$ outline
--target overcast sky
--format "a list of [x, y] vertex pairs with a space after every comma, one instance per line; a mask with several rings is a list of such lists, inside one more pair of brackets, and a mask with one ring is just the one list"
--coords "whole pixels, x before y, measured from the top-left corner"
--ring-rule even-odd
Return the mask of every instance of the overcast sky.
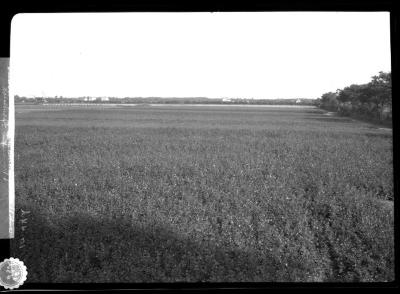
[[40, 14], [19, 14], [13, 18], [11, 32], [11, 93], [23, 96], [57, 96], [71, 97], [84, 96], [143, 97], [197, 97], [290, 98], [318, 98], [324, 93], [355, 83], [365, 83], [380, 71], [390, 71], [390, 17], [388, 12], [291, 12], [221, 13], [178, 13]]

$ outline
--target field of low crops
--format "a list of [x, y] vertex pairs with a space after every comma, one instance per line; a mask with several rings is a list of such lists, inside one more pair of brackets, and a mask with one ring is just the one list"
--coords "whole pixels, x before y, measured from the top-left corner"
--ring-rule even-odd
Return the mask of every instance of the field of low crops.
[[394, 244], [392, 142], [391, 131], [342, 117], [328, 116], [322, 110], [310, 108], [178, 106], [158, 107], [68, 107], [51, 110], [44, 106], [16, 107], [15, 168], [16, 212], [16, 237], [12, 245], [12, 256], [23, 260], [29, 271], [27, 282], [234, 282], [392, 281], [394, 277]]

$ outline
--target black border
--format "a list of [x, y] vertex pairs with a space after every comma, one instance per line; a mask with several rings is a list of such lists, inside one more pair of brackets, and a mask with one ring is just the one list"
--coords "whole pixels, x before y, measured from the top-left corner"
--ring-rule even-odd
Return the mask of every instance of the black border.
[[[16, 2], [0, 3], [0, 57], [10, 57], [10, 35], [12, 18], [19, 13], [86, 12], [197, 12], [242, 11], [390, 11], [391, 39], [391, 52], [393, 91], [393, 148], [394, 178], [394, 194], [398, 195], [399, 187], [398, 174], [399, 158], [396, 153], [399, 142], [398, 135], [398, 121], [395, 114], [399, 111], [399, 103], [397, 99], [398, 88], [396, 83], [398, 79], [398, 66], [399, 16], [398, 10], [395, 6], [395, 0], [370, 0], [366, 1], [358, 0], [342, 0], [318, 2], [310, 0], [297, 1], [293, 0], [251, 1], [234, 2], [224, 1], [216, 1], [212, 2], [200, 1], [182, 4], [177, 1], [139, 1], [131, 2], [120, 0], [110, 0], [104, 3], [93, 1], [84, 2], [75, 0], [60, 2], [31, 1], [26, 3]], [[34, 283], [25, 284], [17, 291], [22, 292], [26, 290], [88, 290], [95, 289], [99, 290], [108, 289], [112, 291], [137, 290], [173, 291], [192, 290], [217, 290], [231, 292], [237, 290], [243, 291], [252, 290], [270, 290], [274, 289], [311, 290], [335, 289], [340, 290], [359, 288], [363, 289], [370, 288], [374, 289], [381, 288], [400, 288], [399, 279], [399, 267], [398, 258], [395, 258], [395, 281], [386, 283], [377, 282], [373, 283], [169, 283], [157, 283], [107, 284], [103, 283], [91, 284], [72, 284], [60, 283], [56, 284]], [[395, 213], [395, 257], [399, 257], [399, 249], [398, 242], [399, 238], [398, 221], [399, 212], [396, 197], [394, 201]], [[10, 257], [9, 240], [0, 240], [0, 261]]]

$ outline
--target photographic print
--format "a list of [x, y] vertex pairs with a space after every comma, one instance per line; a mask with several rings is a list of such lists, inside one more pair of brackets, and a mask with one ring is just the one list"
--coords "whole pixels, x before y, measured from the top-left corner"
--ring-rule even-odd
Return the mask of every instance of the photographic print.
[[10, 76], [10, 96], [15, 106], [14, 176], [15, 190], [15, 237], [11, 241], [11, 256], [24, 262], [28, 272], [26, 283], [79, 283], [344, 282], [394, 282], [393, 152], [390, 29], [390, 12], [232, 12], [138, 13], [25, 13], [14, 16], [11, 26]]

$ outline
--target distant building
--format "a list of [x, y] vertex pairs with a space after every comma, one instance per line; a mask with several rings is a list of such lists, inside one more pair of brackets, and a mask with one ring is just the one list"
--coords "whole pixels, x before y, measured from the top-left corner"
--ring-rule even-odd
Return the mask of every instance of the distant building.
[[382, 113], [388, 113], [392, 112], [392, 106], [390, 105], [391, 106], [386, 105], [388, 106], [384, 106], [382, 110]]
[[297, 99], [295, 103], [301, 103], [301, 99]]
[[84, 101], [94, 101], [97, 99], [94, 97], [86, 97], [85, 96]]
[[109, 98], [107, 97], [101, 97], [101, 101], [109, 101]]
[[230, 102], [233, 100], [230, 98], [224, 98], [223, 97], [222, 102]]
[[391, 118], [392, 116], [392, 107], [391, 105], [389, 106], [384, 106], [381, 113], [381, 117], [384, 118]]
[[35, 100], [35, 103], [46, 103], [47, 102], [45, 98], [39, 97], [37, 97], [33, 100]]

